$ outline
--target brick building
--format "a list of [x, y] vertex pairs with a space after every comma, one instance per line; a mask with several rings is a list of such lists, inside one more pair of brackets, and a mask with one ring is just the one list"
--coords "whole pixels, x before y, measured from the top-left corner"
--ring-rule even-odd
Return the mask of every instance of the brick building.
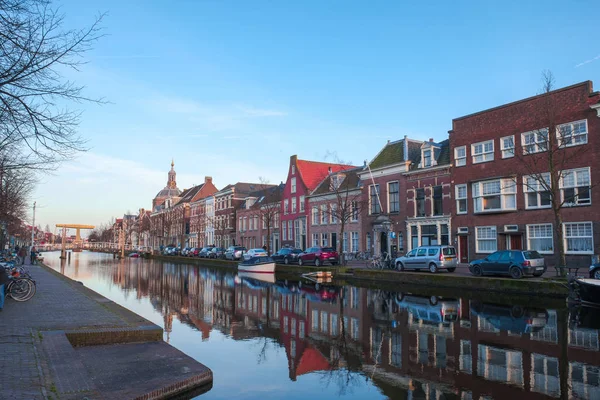
[[[366, 167], [358, 174], [365, 188], [363, 192], [363, 202], [365, 209], [362, 220], [362, 229], [364, 233], [361, 247], [375, 255], [400, 249], [405, 248], [406, 233], [405, 233], [407, 217], [405, 203], [401, 201], [401, 194], [407, 190], [405, 173], [410, 171], [412, 165], [418, 165], [420, 158], [422, 142], [408, 139], [405, 135], [404, 139], [392, 142], [388, 142]], [[399, 239], [403, 239], [403, 243], [399, 243]]]
[[[559, 262], [557, 229], [562, 230], [567, 261], [570, 265], [589, 265], [591, 255], [600, 252], [600, 191], [593, 188], [600, 180], [597, 171], [591, 167], [599, 162], [600, 150], [600, 93], [592, 91], [592, 81], [581, 83], [455, 119], [449, 137], [453, 164], [452, 175], [455, 199], [452, 206], [453, 230], [458, 236], [457, 245], [461, 262], [483, 257], [499, 249], [532, 249], [544, 254], [550, 266]], [[560, 194], [562, 227], [556, 227], [551, 198], [557, 198]], [[554, 157], [554, 174], [550, 174], [550, 154]], [[533, 179], [541, 175], [551, 188]]]
[[327, 177], [330, 172], [336, 172], [354, 167], [346, 165], [301, 160], [297, 159], [297, 155], [292, 155], [290, 159], [288, 174], [282, 198], [281, 221], [282, 246], [291, 246], [297, 248], [306, 249], [309, 244], [307, 240], [310, 228], [307, 222], [309, 215], [308, 203], [307, 196]]
[[[362, 194], [362, 183], [357, 175], [363, 167], [343, 170], [328, 175], [307, 198], [310, 215], [309, 222], [310, 227], [309, 246], [330, 246], [339, 251], [341, 241], [343, 252], [357, 252], [362, 250], [360, 246], [360, 239], [363, 235], [362, 233], [361, 212], [363, 199]], [[341, 236], [341, 227], [344, 221], [344, 232]]]
[[236, 243], [241, 246], [245, 246], [248, 249], [266, 246], [271, 253], [278, 251], [280, 247], [280, 234], [279, 229], [280, 223], [281, 197], [285, 186], [281, 184], [253, 192], [248, 195], [236, 211], [237, 223], [237, 236]]

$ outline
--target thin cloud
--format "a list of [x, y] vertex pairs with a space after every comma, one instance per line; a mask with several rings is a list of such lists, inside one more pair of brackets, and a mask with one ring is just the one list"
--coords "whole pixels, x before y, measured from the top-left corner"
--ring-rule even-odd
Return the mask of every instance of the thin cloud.
[[591, 63], [595, 61], [600, 60], [600, 54], [595, 57], [591, 59], [585, 61], [576, 65], [575, 64], [575, 68], [578, 68], [584, 65]]
[[262, 109], [249, 106], [237, 105], [238, 109], [243, 112], [244, 115], [250, 117], [270, 117], [285, 116], [288, 114], [282, 111], [267, 109]]

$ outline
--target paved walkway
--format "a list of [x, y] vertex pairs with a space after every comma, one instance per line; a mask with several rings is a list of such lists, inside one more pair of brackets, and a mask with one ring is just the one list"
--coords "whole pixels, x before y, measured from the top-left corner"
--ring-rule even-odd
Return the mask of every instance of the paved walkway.
[[[146, 394], [155, 389], [165, 390], [166, 386], [185, 381], [198, 382], [202, 379], [212, 382], [212, 373], [208, 369], [162, 341], [162, 329], [139, 316], [117, 305], [80, 284], [44, 267], [38, 266], [26, 266], [37, 283], [37, 291], [34, 297], [26, 302], [18, 302], [7, 298], [0, 316], [0, 399], [103, 399], [132, 398]], [[98, 374], [104, 379], [109, 375], [119, 375], [121, 383], [129, 370], [152, 363], [151, 357], [136, 357], [142, 344], [146, 346], [153, 342], [154, 355], [164, 355], [180, 361], [176, 369], [171, 362], [169, 370], [154, 367], [150, 374], [155, 386], [136, 388], [134, 384], [128, 392], [114, 392], [113, 388], [100, 385], [95, 379]], [[107, 345], [94, 347], [108, 351], [120, 345], [120, 352], [112, 353], [116, 358], [104, 357], [105, 370], [99, 370], [94, 364], [95, 353], [91, 347], [74, 347], [74, 345]], [[123, 342], [142, 341], [147, 343], [110, 344], [116, 337]]]

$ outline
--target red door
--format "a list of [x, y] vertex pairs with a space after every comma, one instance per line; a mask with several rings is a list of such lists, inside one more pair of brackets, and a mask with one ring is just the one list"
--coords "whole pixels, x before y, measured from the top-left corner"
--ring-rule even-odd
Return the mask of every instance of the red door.
[[463, 263], [468, 263], [468, 243], [467, 236], [458, 236], [459, 244], [460, 262]]
[[522, 250], [522, 239], [520, 235], [511, 235], [510, 238], [510, 249], [515, 250]]

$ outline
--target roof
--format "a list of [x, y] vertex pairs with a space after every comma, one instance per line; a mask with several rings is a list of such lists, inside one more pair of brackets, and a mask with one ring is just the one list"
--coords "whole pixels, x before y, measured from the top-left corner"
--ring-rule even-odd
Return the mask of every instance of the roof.
[[[345, 176], [338, 190], [338, 191], [344, 191], [356, 189], [360, 187], [360, 182], [359, 173], [364, 168], [360, 167], [349, 170], [342, 171]], [[311, 194], [312, 195], [318, 195], [325, 194], [333, 192], [330, 188], [331, 188], [331, 176], [333, 175], [329, 175], [325, 178], [321, 182]]]
[[318, 350], [312, 347], [307, 347], [302, 354], [297, 366], [296, 371], [297, 376], [317, 371], [323, 371], [330, 370], [331, 366], [325, 356]]
[[449, 139], [447, 139], [439, 143], [441, 147], [439, 156], [438, 156], [437, 160], [437, 164], [439, 165], [443, 165], [450, 164], [451, 160], [450, 159], [450, 150]]
[[[261, 190], [249, 193], [247, 198], [255, 198], [258, 200], [250, 208], [255, 208], [260, 207], [267, 204], [271, 204], [276, 202], [280, 202], [282, 197], [285, 184], [281, 184], [276, 186], [270, 186]], [[246, 209], [246, 200], [238, 207], [241, 209]]]
[[358, 168], [351, 165], [326, 163], [302, 160], [297, 160], [297, 169], [305, 185], [311, 193], [329, 173], [329, 169], [331, 168], [331, 172], [336, 172], [344, 170]]
[[411, 140], [407, 138], [392, 142], [388, 142], [380, 152], [374, 158], [368, 166], [372, 169], [376, 169], [403, 162], [404, 160], [404, 141], [408, 140], [408, 159], [414, 163], [418, 163], [420, 156], [420, 147], [422, 142]]
[[181, 191], [177, 188], [171, 188], [165, 187], [165, 188], [158, 192], [154, 199], [158, 199], [161, 198], [178, 197], [181, 193]]
[[256, 183], [238, 182], [234, 184], [229, 184], [219, 191], [215, 193], [215, 196], [228, 190], [233, 189], [235, 194], [248, 195], [253, 192], [260, 190], [261, 188], [272, 187], [276, 185], [272, 185], [261, 183]]
[[200, 191], [204, 185], [204, 184], [204, 183], [185, 190], [179, 195], [180, 199], [177, 203], [178, 204], [189, 203], [194, 197]]

